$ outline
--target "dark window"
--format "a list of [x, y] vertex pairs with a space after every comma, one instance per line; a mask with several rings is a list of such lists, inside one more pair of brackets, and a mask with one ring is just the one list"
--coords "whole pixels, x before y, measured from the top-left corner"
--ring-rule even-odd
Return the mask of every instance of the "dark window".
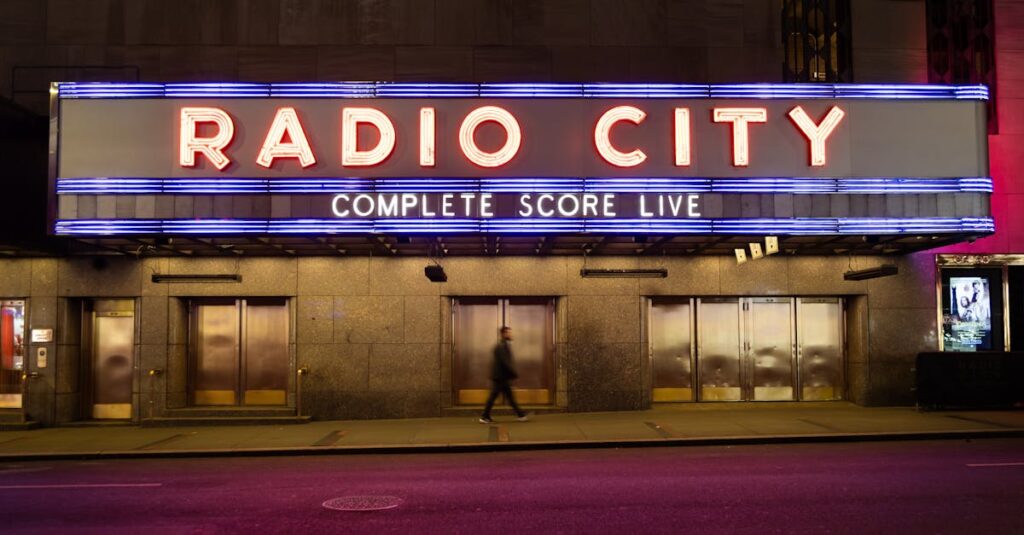
[[988, 125], [989, 133], [998, 133], [995, 92], [996, 84], [996, 71], [994, 41], [995, 32], [992, 0], [927, 0], [928, 74], [930, 83], [957, 84], [984, 84], [989, 87], [990, 95], [987, 105]]
[[782, 34], [784, 50], [783, 79], [787, 82], [825, 82], [830, 83], [851, 82], [853, 78], [851, 54], [850, 0], [784, 0], [782, 14]]

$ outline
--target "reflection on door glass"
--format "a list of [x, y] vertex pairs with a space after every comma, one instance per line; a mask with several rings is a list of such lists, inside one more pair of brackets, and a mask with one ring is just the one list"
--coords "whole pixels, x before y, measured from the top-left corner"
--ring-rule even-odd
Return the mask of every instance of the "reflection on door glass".
[[15, 408], [20, 407], [21, 379], [22, 371], [25, 367], [24, 354], [24, 301], [16, 301], [9, 300], [0, 302], [0, 408]]

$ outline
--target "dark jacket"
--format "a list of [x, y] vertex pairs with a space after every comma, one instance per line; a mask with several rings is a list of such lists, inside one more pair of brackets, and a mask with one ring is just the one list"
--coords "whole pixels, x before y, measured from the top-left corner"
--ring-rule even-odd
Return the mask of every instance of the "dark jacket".
[[511, 349], [507, 341], [503, 340], [495, 346], [493, 353], [494, 357], [491, 376], [492, 380], [500, 382], [505, 382], [516, 379], [518, 376], [514, 368]]

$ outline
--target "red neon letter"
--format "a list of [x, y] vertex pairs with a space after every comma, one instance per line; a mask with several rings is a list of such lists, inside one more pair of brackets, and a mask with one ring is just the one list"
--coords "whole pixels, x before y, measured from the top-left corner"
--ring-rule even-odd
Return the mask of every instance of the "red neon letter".
[[[505, 109], [494, 106], [484, 106], [474, 110], [468, 114], [462, 123], [459, 133], [459, 143], [464, 154], [471, 162], [483, 167], [498, 167], [510, 161], [517, 153], [521, 145], [522, 135], [520, 127], [514, 116]], [[475, 131], [479, 126], [488, 121], [497, 122], [506, 131], [506, 142], [501, 148], [494, 152], [484, 152], [476, 144], [474, 138]]]
[[845, 115], [845, 112], [836, 106], [832, 107], [820, 123], [816, 125], [801, 107], [797, 106], [789, 112], [789, 116], [810, 142], [810, 166], [824, 166], [826, 162], [826, 149], [825, 144], [827, 139], [837, 126]]
[[675, 108], [675, 122], [674, 126], [675, 140], [675, 166], [679, 167], [684, 166], [689, 166], [691, 162], [690, 118], [689, 108]]
[[435, 164], [435, 109], [431, 107], [420, 108], [420, 155], [419, 162], [421, 167], [433, 167]]
[[764, 123], [767, 119], [767, 113], [765, 108], [713, 108], [713, 122], [733, 122], [733, 165], [739, 167], [749, 165], [749, 143], [748, 122]]
[[646, 113], [638, 108], [630, 106], [617, 106], [604, 113], [598, 121], [594, 133], [594, 141], [598, 152], [604, 160], [613, 165], [621, 167], [634, 167], [643, 162], [647, 156], [642, 150], [636, 149], [628, 153], [621, 152], [613, 147], [610, 141], [610, 128], [619, 121], [627, 121], [638, 125], [646, 118]]
[[[209, 160], [218, 170], [222, 170], [230, 164], [231, 160], [222, 151], [233, 141], [234, 131], [233, 121], [225, 111], [219, 108], [205, 107], [186, 107], [180, 109], [180, 131], [179, 162], [182, 167], [192, 167], [196, 165], [195, 153], [199, 152]], [[199, 123], [215, 123], [218, 128], [217, 133], [211, 137], [197, 137], [197, 129]]]
[[[373, 166], [381, 163], [390, 155], [394, 148], [396, 140], [396, 134], [393, 124], [385, 114], [374, 108], [346, 108], [342, 111], [342, 166]], [[380, 132], [380, 138], [376, 146], [370, 149], [363, 151], [358, 150], [357, 133], [359, 123], [365, 123], [373, 125]]]
[[[300, 164], [304, 168], [317, 163], [294, 108], [286, 107], [278, 109], [256, 161], [260, 165], [268, 168], [271, 167], [275, 158], [297, 158]], [[287, 133], [291, 141], [286, 143], [282, 140]]]

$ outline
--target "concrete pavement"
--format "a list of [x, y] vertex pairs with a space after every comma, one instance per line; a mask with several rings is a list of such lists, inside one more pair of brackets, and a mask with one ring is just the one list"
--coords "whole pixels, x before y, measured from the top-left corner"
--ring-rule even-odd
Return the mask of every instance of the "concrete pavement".
[[0, 433], [0, 460], [113, 457], [250, 455], [302, 453], [469, 451], [585, 447], [624, 447], [650, 445], [689, 445], [1003, 437], [1024, 437], [1024, 411], [960, 411], [920, 412], [913, 408], [866, 408], [843, 402], [820, 403], [753, 403], [660, 405], [650, 410], [629, 412], [538, 414], [530, 422], [519, 422], [512, 416], [498, 416], [492, 425], [479, 424], [473, 416], [391, 420], [318, 421], [303, 425], [278, 425], [217, 427], [205, 426], [146, 428], [131, 426], [75, 426]]

